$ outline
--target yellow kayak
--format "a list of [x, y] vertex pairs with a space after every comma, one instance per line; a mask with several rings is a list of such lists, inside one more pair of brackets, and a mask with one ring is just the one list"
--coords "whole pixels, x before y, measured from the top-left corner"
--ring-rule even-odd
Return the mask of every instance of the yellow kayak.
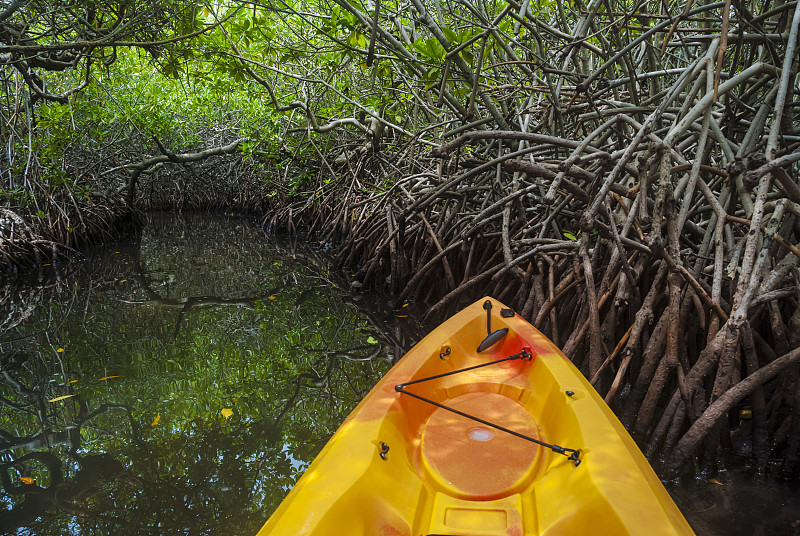
[[449, 319], [417, 344], [382, 379], [348, 417], [261, 530], [258, 536], [347, 535], [412, 536], [441, 535], [690, 535], [694, 533], [631, 438], [594, 389], [551, 341], [496, 299], [484, 298]]

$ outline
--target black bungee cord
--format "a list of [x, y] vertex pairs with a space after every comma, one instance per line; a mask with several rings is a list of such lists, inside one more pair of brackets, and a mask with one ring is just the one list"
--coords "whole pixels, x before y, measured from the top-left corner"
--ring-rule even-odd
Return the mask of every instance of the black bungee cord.
[[492, 422], [461, 411], [404, 389], [408, 386], [438, 379], [460, 373], [504, 362], [522, 359], [531, 361], [533, 355], [524, 347], [521, 352], [502, 359], [444, 373], [396, 385], [394, 390], [432, 405], [498, 430], [547, 448], [559, 454], [566, 456], [577, 467], [581, 462], [579, 449], [566, 448], [555, 444], [551, 444], [515, 431]]

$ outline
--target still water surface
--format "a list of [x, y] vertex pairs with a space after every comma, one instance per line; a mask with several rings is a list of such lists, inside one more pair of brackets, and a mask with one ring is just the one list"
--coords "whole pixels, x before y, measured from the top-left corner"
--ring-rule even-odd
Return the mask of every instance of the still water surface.
[[[346, 283], [314, 246], [289, 247], [275, 243], [247, 220], [192, 215], [188, 216], [154, 216], [138, 238], [97, 252], [72, 272], [57, 277], [47, 271], [0, 298], [0, 534], [38, 535], [203, 534], [251, 535], [256, 532], [343, 419], [398, 357], [419, 338], [421, 331], [403, 311], [381, 310], [381, 304], [350, 293]], [[800, 534], [800, 503], [790, 490], [751, 483], [747, 477], [732, 477], [731, 481], [693, 481], [669, 488], [698, 534]]]

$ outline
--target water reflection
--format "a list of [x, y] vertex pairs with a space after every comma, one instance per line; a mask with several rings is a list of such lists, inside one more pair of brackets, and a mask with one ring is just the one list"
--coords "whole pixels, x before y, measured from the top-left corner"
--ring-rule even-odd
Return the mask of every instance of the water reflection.
[[347, 414], [410, 342], [415, 330], [385, 328], [384, 316], [354, 305], [350, 295], [311, 248], [282, 249], [246, 221], [192, 216], [183, 218], [157, 217], [136, 241], [97, 253], [72, 275], [40, 274], [23, 289], [0, 296], [0, 463], [0, 532], [22, 534], [254, 534]]
[[[279, 246], [246, 221], [198, 216], [155, 216], [137, 240], [100, 251], [66, 274], [44, 270], [17, 288], [0, 289], [0, 533], [25, 535], [208, 534], [252, 535], [257, 531], [347, 414], [397, 358], [418, 339], [421, 331], [406, 314], [380, 308], [380, 302], [356, 306], [346, 284], [312, 248]], [[698, 535], [800, 534], [800, 512], [796, 490], [752, 482], [744, 474], [672, 485], [670, 491]]]

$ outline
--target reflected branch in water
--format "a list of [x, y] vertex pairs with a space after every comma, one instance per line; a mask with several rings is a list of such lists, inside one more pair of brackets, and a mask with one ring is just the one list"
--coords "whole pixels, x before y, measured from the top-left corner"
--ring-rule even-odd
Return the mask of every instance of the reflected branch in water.
[[[9, 373], [12, 383], [0, 376], [0, 413], [9, 419], [0, 438], [0, 461], [10, 463], [30, 452], [45, 451], [62, 460], [62, 484], [69, 495], [63, 508], [37, 506], [40, 517], [30, 518], [25, 530], [38, 535], [195, 533], [254, 534], [343, 419], [388, 367], [387, 349], [413, 341], [412, 329], [391, 330], [397, 312], [364, 305], [373, 298], [351, 295], [345, 276], [331, 270], [324, 255], [300, 243], [291, 255], [241, 221], [184, 216], [180, 221], [146, 227], [138, 242], [98, 252], [74, 278], [37, 291], [28, 315], [0, 338], [0, 355], [7, 356], [0, 369]], [[74, 488], [78, 474], [91, 475], [89, 455], [118, 461], [123, 472], [106, 471], [95, 489]], [[30, 470], [39, 487], [48, 487], [49, 469], [32, 458], [27, 465], [7, 468], [15, 490], [17, 469]], [[27, 502], [32, 511], [37, 500], [2, 489], [0, 503], [10, 511]], [[76, 516], [71, 507], [88, 507]]]

